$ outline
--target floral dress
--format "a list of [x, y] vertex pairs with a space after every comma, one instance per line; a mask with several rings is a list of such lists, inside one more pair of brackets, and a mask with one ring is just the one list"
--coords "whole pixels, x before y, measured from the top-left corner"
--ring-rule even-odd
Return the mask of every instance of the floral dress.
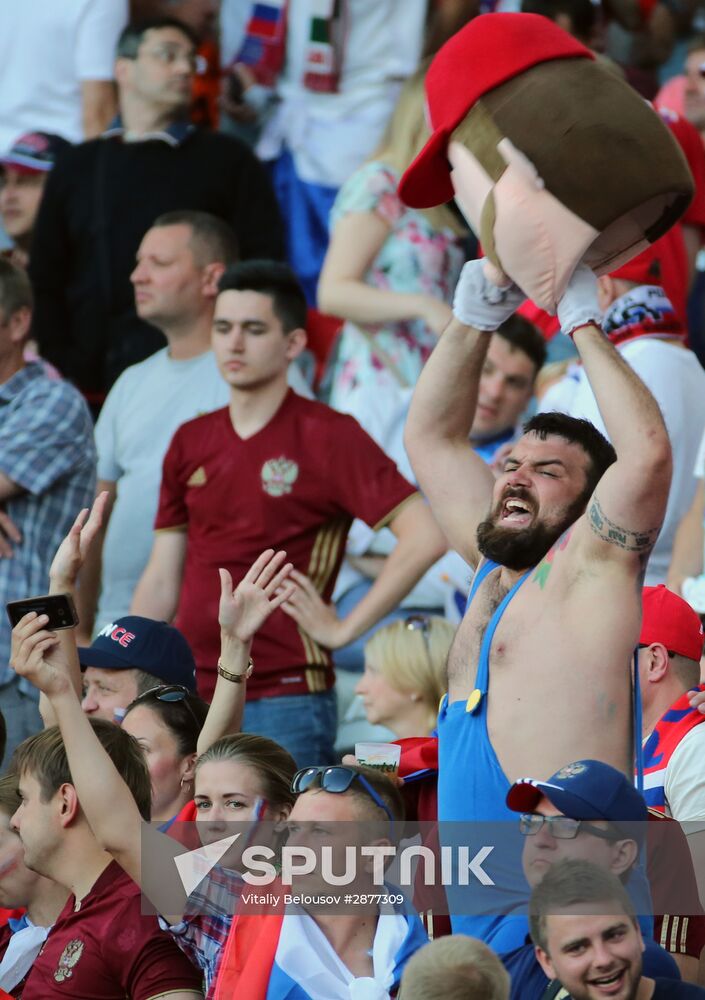
[[[400, 177], [395, 170], [379, 162], [370, 162], [355, 172], [339, 191], [330, 216], [331, 231], [349, 213], [376, 212], [392, 229], [365, 277], [365, 282], [375, 288], [405, 293], [424, 293], [449, 303], [464, 260], [462, 238], [449, 229], [435, 230], [421, 212], [407, 207], [399, 199], [397, 188]], [[437, 338], [422, 319], [409, 320], [362, 326], [348, 321], [343, 326], [329, 375], [330, 405], [339, 410], [352, 413], [366, 426], [365, 413], [367, 402], [381, 392], [412, 389]]]

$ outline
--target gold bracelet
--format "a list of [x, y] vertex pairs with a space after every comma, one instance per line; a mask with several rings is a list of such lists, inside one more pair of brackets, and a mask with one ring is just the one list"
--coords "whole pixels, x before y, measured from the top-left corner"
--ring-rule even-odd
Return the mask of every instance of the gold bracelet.
[[248, 661], [248, 665], [246, 671], [241, 674], [235, 674], [229, 671], [222, 665], [221, 658], [219, 658], [217, 665], [217, 670], [218, 674], [228, 681], [239, 684], [248, 679], [251, 675], [254, 668], [254, 664], [251, 656]]

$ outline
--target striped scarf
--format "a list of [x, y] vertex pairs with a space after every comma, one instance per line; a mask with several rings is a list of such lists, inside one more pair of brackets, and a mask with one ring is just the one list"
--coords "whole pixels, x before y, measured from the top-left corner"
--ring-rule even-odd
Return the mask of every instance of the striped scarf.
[[[338, 91], [347, 25], [347, 0], [309, 0], [310, 12], [303, 84], [306, 89], [324, 93], [334, 93]], [[286, 29], [288, 0], [254, 0], [251, 7], [242, 45], [234, 61], [248, 66], [259, 84], [272, 87], [283, 67], [286, 53]]]
[[603, 318], [602, 327], [604, 332], [615, 345], [644, 337], [667, 338], [686, 342], [687, 334], [670, 301], [661, 287], [656, 285], [640, 285], [632, 289], [613, 302]]
[[[668, 710], [657, 723], [653, 731], [644, 744], [644, 795], [648, 806], [662, 813], [666, 811], [665, 783], [667, 767], [672, 756], [677, 747], [686, 734], [697, 725], [705, 722], [705, 716], [696, 709], [691, 708], [689, 701], [689, 692], [685, 692]], [[701, 685], [698, 690], [705, 690], [705, 685]]]

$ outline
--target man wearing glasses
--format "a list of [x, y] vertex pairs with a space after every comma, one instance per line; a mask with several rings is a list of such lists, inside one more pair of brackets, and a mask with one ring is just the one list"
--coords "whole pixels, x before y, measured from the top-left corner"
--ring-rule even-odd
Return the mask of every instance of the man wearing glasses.
[[194, 127], [187, 122], [196, 60], [196, 42], [189, 27], [171, 17], [127, 25], [118, 42], [115, 70], [121, 116], [101, 138], [70, 149], [64, 169], [51, 175], [38, 216], [31, 275], [36, 297], [34, 333], [46, 357], [98, 404], [116, 377], [130, 364], [141, 361], [163, 346], [163, 335], [136, 315], [130, 276], [141, 239], [159, 215], [171, 210], [192, 209], [211, 213], [232, 225], [242, 257], [280, 257], [283, 253], [283, 231], [276, 202], [264, 167], [246, 146], [234, 138]]
[[[624, 884], [636, 908], [645, 943], [644, 975], [678, 979], [676, 961], [654, 939], [649, 894], [643, 871], [636, 863], [648, 828], [650, 843], [653, 826], [644, 799], [624, 775], [608, 765], [594, 760], [582, 760], [566, 765], [544, 782], [526, 777], [514, 783], [507, 794], [507, 806], [520, 814], [519, 827], [523, 837], [522, 868], [532, 891], [555, 863], [565, 860], [588, 861], [618, 877]], [[548, 982], [535, 957], [533, 945], [528, 943], [504, 955], [503, 961], [512, 978], [512, 998], [530, 1000], [543, 998]], [[681, 928], [689, 946], [695, 941], [698, 952], [703, 943], [703, 917], [694, 914], [681, 919]], [[661, 933], [660, 937], [672, 952], [679, 953], [678, 934]], [[687, 956], [676, 954], [678, 966], [684, 958], [683, 975], [697, 974], [697, 963], [689, 968]], [[667, 921], [677, 921], [676, 916], [657, 917], [658, 927], [664, 929]], [[679, 880], [687, 880], [687, 873], [681, 870]], [[675, 843], [669, 838], [664, 847]], [[679, 866], [673, 866], [674, 877]]]

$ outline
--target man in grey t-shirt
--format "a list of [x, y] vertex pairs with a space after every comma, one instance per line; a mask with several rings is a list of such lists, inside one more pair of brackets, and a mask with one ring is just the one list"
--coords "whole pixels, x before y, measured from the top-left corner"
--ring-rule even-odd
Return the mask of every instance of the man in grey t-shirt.
[[227, 404], [227, 387], [219, 376], [209, 345], [217, 282], [225, 267], [237, 258], [236, 238], [226, 222], [205, 213], [187, 210], [168, 213], [158, 218], [142, 239], [132, 277], [137, 314], [164, 332], [167, 346], [148, 359], [125, 370], [109, 392], [95, 429], [98, 458], [98, 491], [107, 490], [109, 499], [100, 538], [96, 540], [82, 571], [79, 593], [80, 642], [90, 644], [92, 632], [128, 613], [132, 594], [151, 551], [153, 522], [156, 513], [162, 460], [173, 434], [181, 423]]

